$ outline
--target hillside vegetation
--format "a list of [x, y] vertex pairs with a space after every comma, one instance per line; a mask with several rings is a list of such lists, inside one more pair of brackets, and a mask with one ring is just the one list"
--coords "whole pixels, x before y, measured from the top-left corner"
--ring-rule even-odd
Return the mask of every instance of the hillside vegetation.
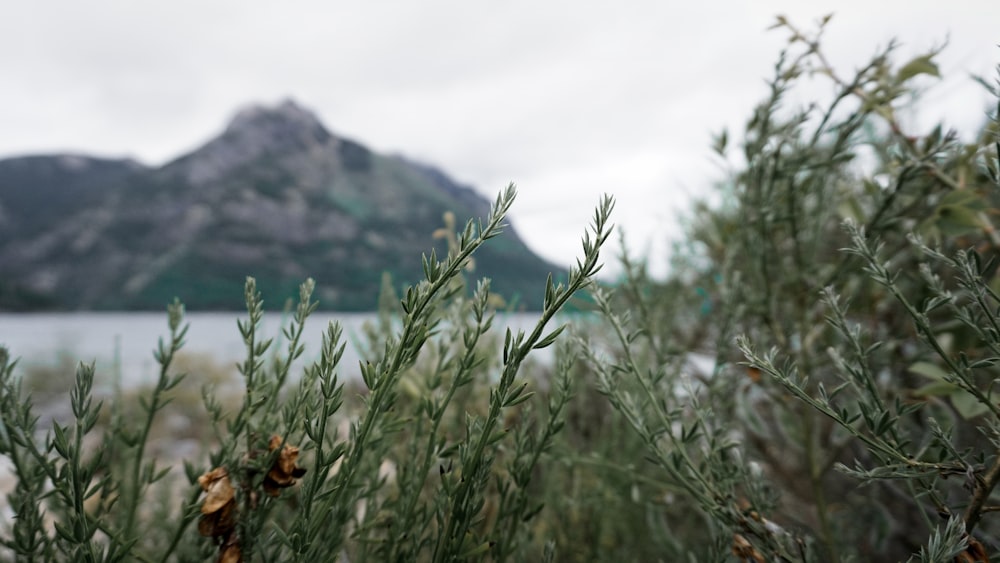
[[[388, 271], [397, 287], [422, 279], [420, 255], [431, 246], [442, 252], [446, 243], [432, 234], [488, 213], [489, 201], [434, 168], [394, 156], [381, 155], [352, 140], [333, 135], [312, 113], [290, 100], [273, 107], [250, 106], [237, 114], [222, 133], [201, 147], [160, 167], [147, 167], [133, 161], [109, 160], [77, 155], [29, 156], [0, 161], [0, 310], [157, 310], [177, 296], [192, 310], [240, 310], [243, 278], [252, 272], [267, 295], [292, 296], [303, 279], [313, 277], [324, 310], [374, 311], [382, 274]], [[477, 257], [477, 277], [490, 277], [497, 288], [524, 308], [540, 309], [542, 296], [536, 289], [556, 267], [529, 251], [511, 226], [504, 235]]]

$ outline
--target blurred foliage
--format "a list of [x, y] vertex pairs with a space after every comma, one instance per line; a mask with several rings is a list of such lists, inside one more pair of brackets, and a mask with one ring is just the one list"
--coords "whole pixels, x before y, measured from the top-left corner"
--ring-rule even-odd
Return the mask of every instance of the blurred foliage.
[[[776, 63], [768, 97], [756, 108], [740, 138], [723, 131], [713, 147], [728, 171], [714, 202], [700, 203], [688, 221], [689, 236], [674, 255], [672, 275], [664, 283], [648, 279], [643, 262], [624, 257], [625, 279], [617, 291], [598, 300], [615, 334], [603, 355], [594, 336], [585, 344], [602, 391], [645, 443], [648, 475], [657, 482], [643, 497], [679, 489], [671, 504], [683, 517], [641, 532], [684, 538], [667, 559], [768, 561], [983, 560], [997, 549], [1000, 524], [991, 515], [1000, 500], [994, 492], [1000, 466], [1000, 429], [994, 390], [1000, 300], [997, 295], [998, 130], [996, 112], [972, 140], [964, 142], [944, 125], [916, 132], [899, 115], [920, 112], [918, 90], [938, 76], [937, 49], [908, 61], [895, 62], [893, 42], [849, 77], [829, 65], [821, 43], [828, 17], [809, 33], [780, 17], [774, 27], [789, 34], [789, 46]], [[791, 104], [801, 88], [827, 83], [830, 95], [799, 109]]]

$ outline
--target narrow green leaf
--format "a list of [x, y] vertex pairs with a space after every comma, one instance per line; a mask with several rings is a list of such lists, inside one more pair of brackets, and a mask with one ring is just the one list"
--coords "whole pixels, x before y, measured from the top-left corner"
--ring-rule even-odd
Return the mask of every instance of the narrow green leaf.
[[979, 216], [979, 212], [966, 206], [954, 205], [940, 205], [936, 211], [936, 226], [946, 235], [957, 236], [981, 230], [983, 225]]
[[512, 407], [522, 403], [534, 396], [535, 392], [532, 391], [521, 395], [507, 401], [504, 405], [504, 407]]
[[545, 337], [532, 347], [534, 349], [542, 349], [552, 345], [567, 325], [564, 324]]
[[940, 73], [937, 64], [933, 62], [933, 55], [926, 55], [916, 57], [901, 67], [897, 74], [896, 79], [898, 83], [902, 83], [920, 74], [924, 74], [936, 77], [940, 77]]
[[960, 388], [950, 383], [942, 381], [937, 381], [923, 386], [913, 391], [914, 396], [919, 397], [947, 396], [952, 394], [961, 389]]
[[969, 393], [960, 391], [953, 394], [950, 399], [957, 412], [965, 419], [971, 419], [986, 413], [990, 410], [988, 406], [979, 401], [976, 397]]
[[911, 365], [908, 369], [910, 372], [943, 382], [947, 377], [947, 372], [938, 366], [928, 362], [918, 361]]

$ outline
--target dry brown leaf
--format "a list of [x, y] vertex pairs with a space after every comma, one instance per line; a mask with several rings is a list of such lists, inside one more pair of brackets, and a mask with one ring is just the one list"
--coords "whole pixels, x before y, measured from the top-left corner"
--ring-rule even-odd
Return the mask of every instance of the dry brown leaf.
[[228, 503], [234, 500], [235, 492], [230, 482], [226, 469], [219, 467], [199, 477], [198, 481], [202, 488], [206, 492], [206, 496], [201, 508], [202, 514], [209, 514], [217, 512], [221, 509]]
[[758, 550], [743, 536], [739, 534], [734, 534], [733, 538], [732, 553], [742, 561], [757, 563], [766, 563], [763, 554]]
[[[280, 489], [292, 486], [296, 479], [300, 478], [306, 473], [306, 469], [296, 466], [297, 460], [300, 451], [298, 447], [285, 444], [265, 478], [263, 488], [268, 495], [275, 497], [280, 493]], [[278, 436], [272, 436], [269, 443], [269, 449], [273, 451], [282, 445], [282, 438]]]
[[967, 546], [965, 550], [957, 555], [954, 559], [955, 563], [989, 563], [990, 561], [985, 548], [982, 543], [972, 537], [968, 537]]

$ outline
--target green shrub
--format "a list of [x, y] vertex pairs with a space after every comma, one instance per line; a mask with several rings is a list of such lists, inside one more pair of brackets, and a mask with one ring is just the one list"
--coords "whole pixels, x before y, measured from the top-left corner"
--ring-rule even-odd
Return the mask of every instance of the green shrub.
[[[452, 560], [476, 557], [543, 558], [544, 545], [534, 540], [527, 524], [541, 508], [531, 487], [535, 471], [564, 423], [564, 409], [570, 395], [571, 361], [558, 361], [544, 408], [535, 410], [531, 379], [521, 372], [531, 351], [553, 345], [564, 327], [545, 328], [573, 294], [589, 284], [599, 268], [599, 252], [610, 233], [611, 199], [603, 199], [584, 242], [584, 254], [565, 284], [546, 284], [543, 311], [530, 333], [505, 331], [501, 353], [487, 335], [495, 317], [488, 280], [467, 296], [462, 273], [477, 248], [500, 233], [516, 192], [512, 186], [498, 197], [486, 222], [469, 222], [453, 241], [448, 257], [439, 261], [434, 252], [424, 258], [425, 282], [407, 289], [397, 306], [399, 323], [388, 322], [370, 336], [383, 344], [360, 368], [360, 402], [345, 414], [341, 330], [335, 323], [326, 328], [321, 356], [294, 381], [289, 368], [304, 351], [300, 341], [307, 318], [315, 308], [312, 280], [303, 283], [294, 317], [282, 331], [283, 352], [267, 356], [274, 341], [259, 333], [264, 308], [253, 278], [247, 278], [245, 294], [249, 318], [238, 323], [248, 354], [239, 369], [244, 387], [234, 407], [209, 385], [202, 392], [206, 414], [193, 419], [209, 442], [208, 461], [171, 459], [169, 450], [152, 452], [158, 420], [173, 406], [190, 412], [190, 391], [183, 391], [186, 377], [174, 368], [184, 341], [183, 307], [178, 301], [168, 308], [169, 335], [155, 351], [161, 370], [157, 385], [138, 397], [138, 411], [120, 394], [108, 409], [93, 395], [94, 365], [79, 365], [71, 395], [72, 422], [42, 428], [6, 349], [0, 348], [0, 452], [10, 460], [17, 483], [7, 500], [16, 517], [3, 532], [1, 543], [16, 559], [187, 561], [216, 557], [220, 560]], [[183, 477], [170, 469], [183, 465]]]
[[[612, 328], [611, 344], [593, 337], [584, 346], [602, 391], [645, 444], [647, 484], [639, 498], [671, 492], [671, 504], [643, 534], [680, 536], [679, 547], [667, 559], [769, 561], [982, 560], [996, 549], [1000, 524], [992, 514], [1000, 502], [994, 490], [1000, 477], [1000, 422], [996, 391], [1000, 313], [996, 260], [1000, 244], [994, 227], [1000, 196], [997, 114], [973, 142], [963, 143], [942, 125], [924, 133], [912, 132], [898, 116], [922, 80], [937, 76], [936, 51], [896, 66], [891, 45], [851, 77], [842, 77], [827, 61], [820, 41], [823, 30], [807, 34], [780, 17], [777, 26], [791, 33], [790, 47], [777, 63], [769, 97], [754, 111], [736, 156], [725, 133], [718, 137], [716, 151], [733, 162], [717, 206], [701, 205], [691, 221], [686, 251], [677, 254], [673, 276], [665, 284], [649, 281], [643, 264], [625, 256], [626, 279], [614, 294], [598, 290], [596, 302]], [[797, 111], [786, 103], [809, 78], [832, 85], [831, 97]], [[711, 370], [692, 368], [691, 353], [715, 357]]]

